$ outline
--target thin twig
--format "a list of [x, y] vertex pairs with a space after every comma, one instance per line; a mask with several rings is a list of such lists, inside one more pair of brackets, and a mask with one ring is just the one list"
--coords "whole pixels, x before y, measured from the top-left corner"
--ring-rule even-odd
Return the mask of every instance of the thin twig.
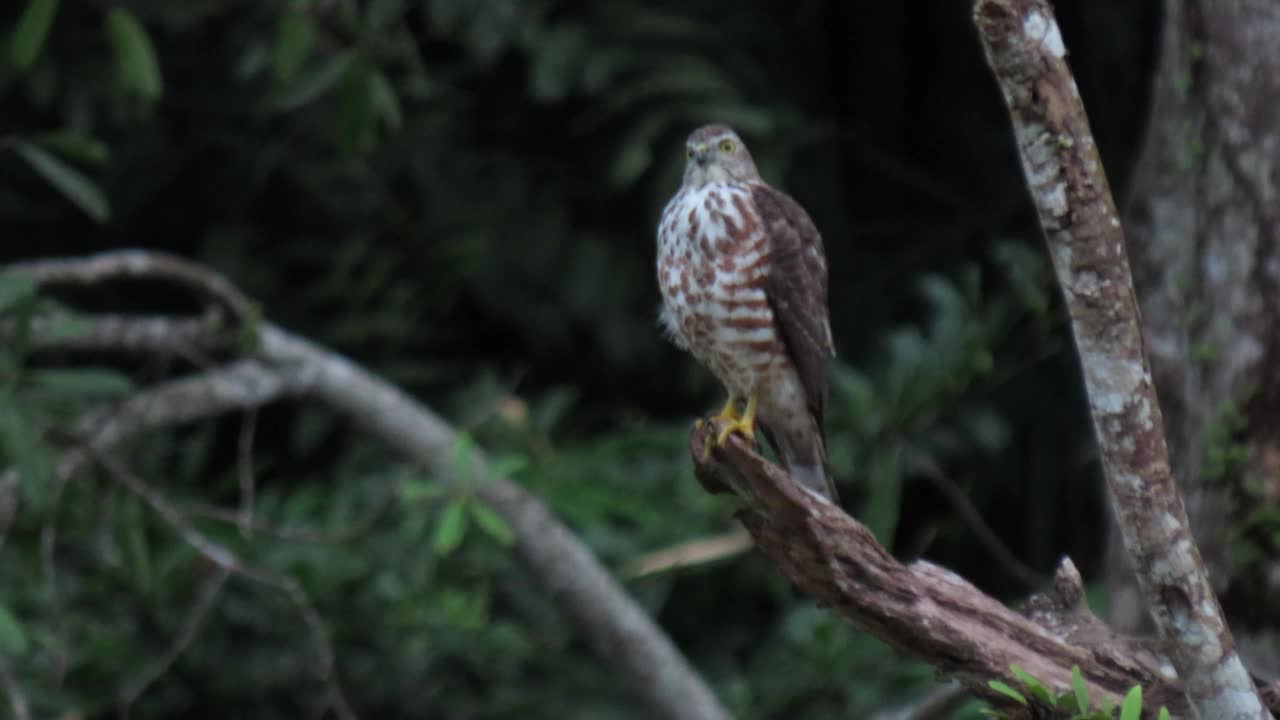
[[917, 451], [909, 451], [908, 459], [946, 498], [961, 519], [1001, 565], [1030, 590], [1042, 588], [1048, 580], [1017, 558], [999, 538], [982, 517], [969, 498], [940, 466], [925, 454]]
[[13, 712], [14, 720], [31, 720], [31, 716], [29, 704], [25, 694], [14, 676], [10, 667], [4, 657], [0, 655], [0, 685], [8, 696], [10, 705]]
[[253, 466], [253, 444], [258, 412], [257, 408], [250, 408], [244, 413], [239, 434], [237, 451], [238, 455], [238, 472], [240, 491], [240, 506], [237, 520], [242, 536], [249, 539], [253, 528], [255, 495], [255, 474]]
[[225, 567], [218, 567], [203, 583], [195, 603], [190, 609], [178, 633], [164, 654], [134, 680], [118, 693], [118, 701], [122, 713], [157, 681], [169, 671], [190, 645], [202, 627], [209, 612], [216, 603], [227, 580], [232, 575], [232, 570]]
[[57, 462], [54, 473], [54, 486], [49, 508], [43, 518], [40, 536], [40, 557], [42, 573], [48, 594], [47, 607], [54, 626], [55, 645], [52, 649], [55, 684], [60, 685], [64, 677], [68, 659], [66, 630], [63, 618], [61, 598], [57, 581], [57, 562], [56, 558], [58, 513], [65, 490], [80, 461], [78, 457], [66, 457]]
[[880, 711], [871, 716], [870, 720], [939, 720], [950, 715], [952, 711], [970, 695], [964, 686], [956, 682], [947, 682], [939, 685], [924, 695], [901, 707]]
[[[388, 488], [376, 506], [367, 516], [348, 526], [333, 530], [319, 530], [312, 528], [287, 525], [281, 526], [272, 524], [256, 517], [250, 521], [249, 527], [252, 532], [288, 542], [317, 545], [336, 545], [350, 542], [368, 534], [393, 504], [398, 494], [396, 486]], [[194, 503], [183, 508], [187, 515], [241, 526], [243, 519], [239, 511], [202, 503]]]
[[625, 574], [630, 578], [637, 578], [659, 573], [713, 562], [738, 555], [751, 549], [753, 545], [750, 535], [738, 525], [732, 531], [710, 537], [693, 540], [645, 554], [629, 564]]
[[355, 718], [343, 696], [335, 671], [335, 655], [326, 625], [306, 593], [296, 579], [253, 566], [241, 560], [233, 551], [200, 532], [161, 494], [152, 489], [147, 483], [109, 455], [91, 450], [94, 461], [104, 468], [113, 479], [142, 500], [188, 544], [207, 560], [221, 569], [282, 591], [296, 608], [308, 629], [318, 661], [317, 676], [327, 684], [338, 700], [334, 706], [340, 717], [346, 720]]
[[[191, 360], [194, 365], [206, 368], [209, 364], [208, 353], [229, 347], [232, 340], [222, 326], [217, 313], [208, 313], [202, 317], [182, 318], [158, 316], [100, 314], [91, 317], [42, 315], [31, 318], [29, 330], [31, 347], [36, 350], [59, 352], [92, 352], [141, 353], [162, 357], [176, 356]], [[0, 321], [0, 337], [10, 336], [13, 331], [12, 322]]]

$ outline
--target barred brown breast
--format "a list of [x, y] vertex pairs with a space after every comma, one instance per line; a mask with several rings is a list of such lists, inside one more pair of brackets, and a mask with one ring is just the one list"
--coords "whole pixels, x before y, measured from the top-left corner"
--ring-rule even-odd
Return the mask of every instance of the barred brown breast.
[[750, 206], [750, 188], [745, 184], [718, 183], [679, 192], [667, 206], [662, 216], [658, 254], [659, 283], [664, 298], [663, 323], [673, 339], [709, 368], [732, 393], [745, 398], [768, 377], [788, 364], [764, 288], [769, 254], [764, 230]]

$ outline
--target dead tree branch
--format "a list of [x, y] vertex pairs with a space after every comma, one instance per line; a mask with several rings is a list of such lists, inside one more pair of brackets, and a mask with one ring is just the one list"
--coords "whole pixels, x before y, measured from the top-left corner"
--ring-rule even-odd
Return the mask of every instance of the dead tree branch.
[[[253, 303], [217, 273], [177, 258], [140, 251], [123, 251], [81, 258], [44, 260], [6, 268], [31, 274], [40, 285], [96, 283], [119, 277], [138, 279], [153, 278], [175, 282], [228, 307], [253, 335], [251, 357], [201, 374], [145, 390], [99, 418], [92, 445], [99, 452], [145, 432], [232, 411], [255, 408], [279, 399], [304, 397], [317, 400], [349, 417], [355, 425], [410, 459], [433, 469], [440, 477], [477, 483], [476, 494], [506, 521], [516, 536], [515, 550], [532, 577], [576, 625], [603, 660], [613, 665], [621, 682], [650, 704], [657, 716], [682, 720], [728, 720], [728, 713], [674, 645], [580, 541], [540, 501], [508, 478], [493, 476], [481, 452], [474, 451], [470, 463], [472, 478], [453, 478], [457, 433], [440, 417], [408, 395], [347, 359], [257, 318]], [[48, 348], [174, 354], [185, 347], [173, 338], [204, 345], [214, 338], [233, 345], [237, 334], [215, 326], [202, 335], [188, 320], [149, 318], [137, 324], [112, 316], [100, 325], [90, 317], [84, 330], [68, 340], [34, 326], [31, 341], [35, 349]]]
[[1031, 194], [1066, 302], [1081, 363], [1096, 437], [1113, 508], [1143, 595], [1191, 702], [1203, 717], [1239, 720], [1269, 717], [1237, 652], [1190, 530], [1185, 509], [1171, 472], [1162, 419], [1146, 355], [1121, 225], [1072, 74], [1065, 61], [1066, 48], [1047, 0], [978, 0], [973, 13], [986, 53], [1011, 114], [1016, 141]]
[[807, 491], [736, 436], [705, 459], [702, 450], [717, 428], [706, 422], [690, 433], [690, 450], [700, 482], [711, 492], [733, 492], [747, 500], [747, 508], [737, 514], [760, 548], [796, 586], [862, 630], [956, 678], [972, 692], [999, 704], [1008, 700], [990, 690], [987, 681], [1000, 678], [1017, 685], [1008, 668], [1014, 663], [1053, 688], [1068, 690], [1073, 666], [1079, 666], [1090, 687], [1118, 702], [1133, 685], [1141, 684], [1148, 703], [1183, 715], [1187, 710], [1185, 699], [1156, 655], [1138, 650], [1130, 640], [1094, 631], [1101, 626], [1084, 605], [1081, 580], [1068, 560], [1063, 562], [1053, 594], [1035, 599], [1031, 618], [1018, 614], [948, 570], [923, 560], [903, 565], [878, 544], [870, 530], [837, 507]]

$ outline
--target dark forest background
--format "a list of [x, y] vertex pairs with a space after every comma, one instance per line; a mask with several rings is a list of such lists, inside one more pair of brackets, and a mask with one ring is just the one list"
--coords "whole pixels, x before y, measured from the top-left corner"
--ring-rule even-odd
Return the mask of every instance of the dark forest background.
[[[729, 502], [707, 496], [694, 482], [684, 443], [689, 423], [723, 401], [713, 378], [659, 336], [653, 262], [656, 217], [679, 181], [684, 134], [708, 120], [736, 126], [768, 178], [800, 199], [824, 234], [831, 268], [831, 312], [838, 351], [828, 433], [844, 502], [901, 557], [927, 556], [1013, 603], [1068, 553], [1090, 581], [1102, 573], [1107, 524], [1074, 352], [1023, 185], [1006, 113], [973, 32], [968, 0], [910, 3], [579, 0], [10, 1], [0, 8], [0, 260], [80, 254], [126, 246], [165, 250], [213, 265], [260, 302], [266, 317], [350, 356], [437, 408], [541, 498], [621, 577], [740, 718], [858, 718], [931, 687], [932, 673], [820, 611], [749, 550], [636, 577], [635, 563], [664, 548], [732, 533]], [[160, 434], [128, 449], [135, 467], [253, 563], [299, 579], [332, 634], [338, 673], [352, 706], [364, 716], [443, 718], [642, 718], [644, 713], [510, 559], [501, 523], [468, 521], [455, 548], [458, 498], [323, 411], [281, 405], [256, 416], [255, 460], [260, 518], [322, 537], [244, 536], [214, 510], [236, 505], [239, 417]], [[136, 500], [86, 471], [56, 500], [32, 488], [0, 547], [0, 648], [41, 716], [109, 716], [126, 689], [167, 651], [209, 570]], [[183, 655], [131, 705], [131, 716], [294, 717], [321, 702], [306, 627], [294, 608], [266, 589], [231, 581]], [[1121, 200], [1144, 132], [1159, 15], [1155, 0], [1059, 1], [1056, 10], [1107, 170]], [[24, 418], [55, 418], [174, 371], [174, 367], [104, 356], [93, 373], [52, 377]], [[61, 299], [97, 310], [190, 311], [170, 288], [132, 284]], [[6, 403], [31, 366], [58, 368], [65, 358], [27, 355], [0, 347]], [[9, 428], [0, 461], [48, 458], [48, 444]], [[42, 581], [41, 534], [57, 518], [58, 587]], [[56, 5], [45, 40], [32, 48], [33, 17]]]

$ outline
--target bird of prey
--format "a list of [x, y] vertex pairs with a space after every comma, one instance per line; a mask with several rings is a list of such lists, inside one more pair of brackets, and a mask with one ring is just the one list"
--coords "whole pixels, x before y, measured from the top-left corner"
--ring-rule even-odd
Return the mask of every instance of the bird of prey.
[[733, 130], [723, 125], [707, 125], [696, 130], [686, 139], [686, 163], [681, 187], [666, 205], [658, 229], [657, 275], [663, 300], [661, 322], [673, 342], [708, 367], [728, 391], [728, 401], [715, 419], [723, 425], [715, 441], [721, 445], [736, 431], [754, 442], [757, 423], [793, 479], [834, 502], [838, 497], [828, 470], [823, 423], [828, 386], [827, 369], [834, 351], [827, 306], [827, 271], [821, 236], [807, 213], [794, 199], [763, 181], [746, 146]]

